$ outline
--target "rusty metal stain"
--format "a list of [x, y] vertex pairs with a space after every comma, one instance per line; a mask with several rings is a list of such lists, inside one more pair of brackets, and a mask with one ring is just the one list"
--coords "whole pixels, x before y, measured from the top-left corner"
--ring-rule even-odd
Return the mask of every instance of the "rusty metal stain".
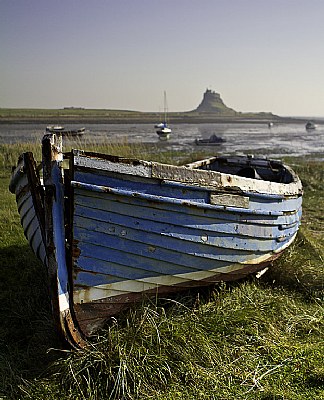
[[62, 314], [63, 319], [66, 331], [65, 339], [67, 340], [72, 347], [76, 347], [85, 348], [89, 346], [89, 344], [80, 333], [79, 329], [76, 328], [74, 321], [71, 315], [70, 310], [65, 310]]
[[297, 211], [298, 210], [292, 210], [290, 211], [283, 211], [283, 215], [288, 215], [286, 216], [290, 215], [294, 215]]
[[148, 250], [150, 253], [154, 253], [156, 251], [156, 247], [154, 246], [148, 246]]
[[79, 258], [79, 257], [81, 253], [81, 251], [78, 246], [79, 241], [74, 239], [73, 241], [72, 252], [72, 257], [75, 259]]

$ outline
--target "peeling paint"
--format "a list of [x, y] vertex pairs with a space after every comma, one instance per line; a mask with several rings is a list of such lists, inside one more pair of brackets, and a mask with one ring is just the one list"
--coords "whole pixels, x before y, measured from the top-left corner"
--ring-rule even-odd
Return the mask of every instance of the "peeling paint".
[[[39, 239], [30, 229], [35, 221], [31, 213], [39, 213], [39, 225], [43, 227], [43, 241], [50, 281], [53, 310], [58, 331], [73, 346], [86, 347], [86, 339], [109, 318], [134, 301], [141, 300], [143, 293], [148, 295], [169, 294], [191, 287], [213, 284], [222, 280], [235, 280], [262, 270], [280, 255], [295, 239], [300, 222], [302, 201], [302, 186], [300, 180], [290, 168], [276, 161], [246, 157], [214, 157], [183, 166], [175, 166], [140, 160], [74, 150], [68, 154], [62, 154], [62, 140], [54, 135], [45, 135], [43, 141], [43, 184], [37, 179], [27, 177], [28, 170], [21, 157], [11, 179], [10, 190], [16, 193], [17, 203], [25, 232], [36, 254], [40, 254]], [[34, 165], [31, 173], [37, 176], [38, 171]], [[30, 196], [30, 191], [38, 195]]]

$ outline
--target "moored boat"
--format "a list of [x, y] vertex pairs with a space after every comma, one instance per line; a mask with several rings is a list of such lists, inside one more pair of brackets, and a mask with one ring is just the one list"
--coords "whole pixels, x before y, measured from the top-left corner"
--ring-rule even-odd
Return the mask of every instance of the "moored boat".
[[46, 128], [46, 132], [50, 133], [54, 133], [62, 135], [64, 137], [78, 137], [82, 136], [85, 132], [85, 127], [83, 127], [75, 129], [65, 129], [65, 127], [57, 125], [55, 126], [47, 126]]
[[172, 132], [171, 127], [170, 129], [166, 123], [159, 127], [156, 132], [158, 135], [160, 140], [167, 140], [169, 139]]
[[210, 138], [204, 139], [195, 139], [195, 144], [198, 145], [220, 145], [220, 144], [225, 142], [225, 139], [221, 137], [216, 135], [217, 134], [214, 134], [209, 137]]
[[165, 125], [165, 124], [161, 122], [162, 123], [158, 123], [154, 125], [155, 128], [159, 128], [159, 129], [164, 127]]
[[314, 122], [310, 121], [308, 121], [305, 126], [306, 130], [314, 130], [318, 127], [317, 126]]
[[167, 140], [169, 139], [172, 132], [171, 128], [168, 125], [167, 121], [168, 117], [167, 118], [168, 112], [166, 94], [166, 93], [164, 90], [164, 121], [157, 124], [155, 124], [155, 128], [157, 128], [156, 132], [159, 137], [160, 140]]
[[[74, 346], [85, 346], [89, 337], [113, 316], [146, 296], [164, 296], [193, 287], [211, 285], [221, 281], [230, 281], [261, 272], [292, 243], [297, 233], [301, 218], [302, 186], [298, 176], [287, 166], [278, 161], [241, 156], [213, 157], [182, 166], [177, 166], [76, 150], [63, 154], [61, 135], [51, 133], [44, 136], [42, 145], [43, 149], [42, 173], [30, 155], [21, 157], [11, 179], [10, 190], [16, 195], [23, 226], [27, 227], [29, 219], [19, 206], [19, 200], [25, 191], [30, 193], [31, 210], [36, 216], [35, 225], [46, 253], [43, 262], [49, 272], [54, 317], [60, 334]], [[31, 244], [33, 235], [26, 235]]]

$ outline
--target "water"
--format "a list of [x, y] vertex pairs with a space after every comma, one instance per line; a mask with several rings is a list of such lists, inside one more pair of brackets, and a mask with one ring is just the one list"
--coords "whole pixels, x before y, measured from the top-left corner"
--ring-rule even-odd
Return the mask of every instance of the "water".
[[[264, 123], [233, 123], [219, 124], [215, 123], [201, 124], [176, 124], [172, 126], [172, 137], [166, 142], [160, 142], [152, 124], [86, 124], [87, 133], [80, 139], [79, 147], [88, 142], [100, 143], [104, 141], [124, 141], [130, 143], [146, 143], [155, 144], [163, 150], [186, 150], [190, 151], [206, 149], [212, 154], [216, 153], [227, 154], [244, 154], [249, 153], [257, 155], [278, 158], [285, 156], [311, 157], [320, 159], [324, 159], [324, 124], [319, 125], [315, 131], [306, 132], [304, 122], [291, 124], [276, 124], [270, 128]], [[0, 124], [0, 144], [22, 142], [36, 141], [40, 142], [45, 128], [44, 124]], [[196, 146], [194, 142], [195, 138], [208, 138], [213, 134], [222, 137], [227, 141], [218, 146]], [[68, 124], [66, 128], [78, 128], [82, 125]]]

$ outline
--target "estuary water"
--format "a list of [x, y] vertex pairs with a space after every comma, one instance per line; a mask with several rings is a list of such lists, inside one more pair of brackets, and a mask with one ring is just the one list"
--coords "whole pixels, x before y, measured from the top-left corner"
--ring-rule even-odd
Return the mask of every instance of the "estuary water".
[[[216, 123], [194, 124], [171, 124], [172, 134], [169, 140], [165, 142], [160, 141], [152, 124], [86, 124], [86, 133], [79, 139], [76, 147], [83, 148], [90, 142], [98, 143], [107, 142], [145, 143], [154, 144], [162, 150], [182, 150], [190, 152], [203, 149], [211, 154], [251, 154], [276, 158], [287, 156], [310, 157], [324, 160], [324, 121], [315, 130], [306, 131], [304, 122], [296, 123], [276, 123], [270, 127], [265, 123]], [[45, 129], [44, 124], [0, 124], [0, 144], [35, 141], [40, 142]], [[198, 146], [194, 143], [196, 138], [208, 138], [214, 134], [223, 138], [225, 142], [217, 146]], [[68, 129], [80, 128], [81, 125], [68, 124], [64, 126]]]

